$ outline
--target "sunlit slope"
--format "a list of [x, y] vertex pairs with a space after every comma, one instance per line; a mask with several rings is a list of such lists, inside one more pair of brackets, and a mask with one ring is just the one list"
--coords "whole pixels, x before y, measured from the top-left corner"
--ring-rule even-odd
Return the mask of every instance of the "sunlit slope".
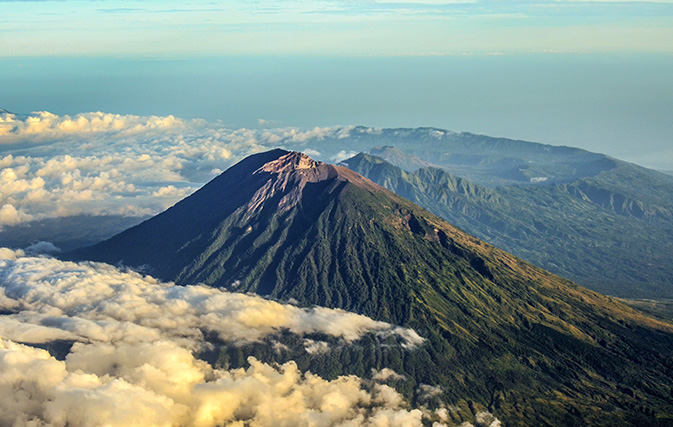
[[441, 399], [467, 410], [471, 406], [488, 408], [508, 425], [564, 425], [665, 424], [673, 412], [673, 327], [646, 317], [612, 299], [587, 290], [529, 264], [464, 233], [438, 217], [345, 168], [315, 162], [301, 154], [277, 150], [248, 157], [169, 210], [94, 247], [76, 252], [68, 257], [126, 264], [159, 277], [187, 284], [199, 282], [244, 292], [254, 292], [307, 305], [315, 304], [352, 310], [383, 320], [413, 328], [427, 340], [419, 349], [407, 352], [385, 348], [359, 355], [356, 362], [350, 353], [336, 352], [321, 356], [323, 364], [311, 368], [326, 376], [388, 366], [416, 383], [442, 386]]
[[614, 168], [570, 183], [488, 188], [450, 174], [441, 168], [425, 167], [410, 173], [375, 156], [360, 154], [344, 162], [352, 169], [379, 184], [424, 207], [466, 231], [537, 265], [603, 292], [626, 297], [673, 297], [673, 263], [669, 262], [673, 249], [673, 200], [666, 197], [673, 192], [673, 181], [656, 172], [614, 160]]

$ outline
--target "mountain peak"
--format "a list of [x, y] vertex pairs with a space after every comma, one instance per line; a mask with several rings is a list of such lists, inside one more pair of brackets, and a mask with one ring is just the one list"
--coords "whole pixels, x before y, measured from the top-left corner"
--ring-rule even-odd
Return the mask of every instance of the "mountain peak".
[[324, 164], [323, 163], [312, 159], [303, 153], [291, 151], [275, 160], [270, 161], [264, 164], [260, 169], [266, 172], [275, 173], [281, 173], [300, 170], [314, 169]]
[[263, 189], [264, 191], [273, 187], [285, 190], [290, 182], [294, 183], [297, 191], [301, 191], [306, 183], [316, 183], [331, 180], [335, 183], [346, 181], [359, 187], [374, 191], [387, 191], [365, 178], [345, 167], [328, 164], [314, 160], [304, 153], [293, 151], [288, 151], [277, 149], [264, 154], [270, 154], [271, 158], [263, 158], [264, 163], [257, 166], [252, 175], [258, 176], [266, 174], [274, 175], [274, 184]]

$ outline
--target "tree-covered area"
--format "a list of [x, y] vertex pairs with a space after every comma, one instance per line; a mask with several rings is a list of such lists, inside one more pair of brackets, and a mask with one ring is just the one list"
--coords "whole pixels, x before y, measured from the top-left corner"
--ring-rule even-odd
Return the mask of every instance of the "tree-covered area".
[[280, 151], [249, 158], [243, 166], [236, 166], [165, 213], [75, 256], [134, 266], [162, 278], [184, 283], [200, 282], [242, 292], [253, 292], [305, 306], [317, 305], [345, 309], [416, 330], [426, 341], [414, 349], [365, 341], [352, 346], [330, 345], [329, 352], [307, 354], [303, 342], [285, 343], [287, 351], [271, 345], [227, 348], [212, 358], [230, 367], [244, 364], [245, 355], [252, 354], [266, 361], [283, 361], [290, 357], [315, 373], [329, 377], [342, 374], [364, 375], [387, 366], [409, 380], [399, 388], [416, 404], [419, 384], [441, 387], [437, 400], [460, 408], [455, 423], [485, 407], [508, 425], [669, 425], [673, 423], [673, 326], [643, 315], [613, 299], [588, 290], [531, 265], [473, 237], [410, 202], [367, 181], [347, 169], [322, 164], [315, 170], [264, 171], [259, 167], [288, 153]]
[[422, 206], [471, 234], [543, 268], [603, 293], [630, 298], [673, 298], [673, 263], [669, 262], [673, 249], [673, 181], [661, 180], [661, 174], [614, 160], [614, 167], [593, 176], [562, 184], [545, 184], [488, 188], [456, 176], [436, 167], [424, 167], [410, 173], [374, 156], [360, 154], [346, 161], [348, 167], [390, 190]]

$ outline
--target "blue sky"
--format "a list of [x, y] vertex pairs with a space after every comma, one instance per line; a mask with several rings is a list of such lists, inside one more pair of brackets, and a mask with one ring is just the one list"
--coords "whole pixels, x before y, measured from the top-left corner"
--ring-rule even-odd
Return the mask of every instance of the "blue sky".
[[515, 1], [405, 0], [349, 1], [344, 0], [220, 1], [92, 0], [0, 1], [0, 107], [18, 113], [45, 110], [60, 114], [100, 111], [124, 114], [162, 115], [219, 120], [231, 127], [255, 126], [259, 118], [278, 126], [362, 125], [384, 127], [430, 126], [590, 149], [659, 169], [673, 169], [673, 0], [649, 1]]
[[652, 53], [673, 52], [673, 1], [566, 1], [400, 0], [356, 1], [335, 0], [227, 1], [158, 1], [154, 0], [84, 1], [0, 1], [0, 56], [81, 55], [197, 56], [243, 54], [312, 54], [345, 56], [494, 54], [533, 52], [647, 52]]

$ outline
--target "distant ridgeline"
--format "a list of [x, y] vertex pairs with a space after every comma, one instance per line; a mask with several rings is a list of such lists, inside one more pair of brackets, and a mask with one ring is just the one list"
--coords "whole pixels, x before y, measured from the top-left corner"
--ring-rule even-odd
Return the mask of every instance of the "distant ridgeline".
[[375, 135], [356, 128], [346, 140], [324, 141], [324, 145], [339, 144], [361, 151], [368, 148], [368, 154], [360, 154], [343, 162], [349, 168], [440, 216], [463, 230], [552, 272], [571, 279], [600, 292], [622, 297], [639, 298], [673, 298], [673, 177], [599, 154], [568, 147], [558, 147], [464, 133], [454, 133], [435, 129], [383, 130]]
[[[509, 426], [524, 425], [673, 425], [673, 326], [646, 316], [618, 302], [549, 273], [469, 235], [435, 215], [346, 168], [317, 162], [300, 153], [275, 150], [246, 158], [170, 209], [97, 245], [65, 254], [64, 258], [126, 265], [179, 284], [202, 283], [242, 292], [253, 292], [304, 306], [318, 305], [351, 310], [377, 319], [415, 329], [426, 340], [420, 347], [407, 349], [374, 342], [335, 348], [309, 356], [299, 342], [279, 352], [262, 345], [224, 349], [212, 358], [230, 366], [244, 365], [245, 354], [253, 354], [265, 361], [282, 361], [292, 357], [315, 373], [331, 378], [341, 374], [367, 375], [373, 369], [389, 368], [401, 375], [394, 385], [417, 405], [455, 404], [452, 421], [456, 426], [484, 407]], [[489, 200], [505, 199], [494, 190], [464, 181], [459, 193]], [[380, 160], [359, 156], [374, 168]], [[520, 192], [539, 190], [529, 186]], [[428, 170], [439, 176], [442, 170]]]

